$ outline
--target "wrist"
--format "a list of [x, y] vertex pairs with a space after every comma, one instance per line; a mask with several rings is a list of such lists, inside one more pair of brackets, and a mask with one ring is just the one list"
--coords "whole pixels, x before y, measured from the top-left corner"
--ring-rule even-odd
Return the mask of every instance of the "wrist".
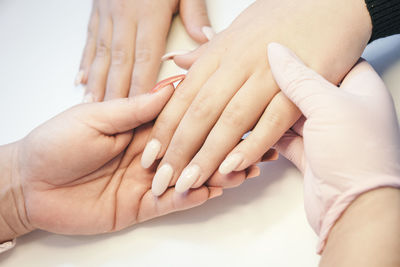
[[33, 229], [28, 220], [26, 213], [24, 198], [20, 180], [19, 178], [17, 160], [18, 147], [19, 143], [12, 143], [4, 146], [0, 146], [0, 225], [0, 243], [11, 240], [17, 237], [32, 231]]
[[398, 253], [400, 249], [400, 216], [400, 189], [387, 187], [385, 188], [379, 188], [365, 193], [356, 198], [349, 206], [331, 229], [321, 261], [321, 266], [329, 266], [334, 262], [336, 266], [397, 266], [400, 262], [400, 257]]

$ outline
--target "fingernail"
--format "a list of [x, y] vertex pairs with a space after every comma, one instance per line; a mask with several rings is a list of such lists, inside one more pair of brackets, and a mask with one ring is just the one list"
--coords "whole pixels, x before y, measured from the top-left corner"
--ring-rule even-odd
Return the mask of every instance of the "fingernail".
[[189, 166], [185, 168], [178, 179], [176, 184], [175, 187], [175, 191], [179, 193], [182, 193], [186, 191], [191, 188], [192, 185], [197, 181], [200, 176], [201, 169], [198, 165], [194, 164]]
[[181, 75], [177, 75], [163, 80], [157, 83], [154, 87], [150, 92], [150, 93], [154, 93], [158, 91], [164, 87], [170, 84], [172, 84], [178, 81], [181, 81], [187, 76], [183, 74]]
[[254, 166], [250, 168], [249, 172], [246, 177], [246, 179], [249, 179], [254, 178], [259, 176], [261, 172], [259, 167], [258, 166]]
[[204, 26], [203, 28], [202, 26], [202, 31], [206, 38], [210, 41], [216, 34], [214, 30], [210, 27], [208, 26]]
[[152, 139], [152, 140], [148, 142], [143, 152], [141, 159], [141, 163], [142, 167], [146, 169], [150, 167], [154, 162], [156, 160], [157, 156], [161, 150], [162, 145], [161, 144], [157, 139]]
[[209, 188], [210, 192], [209, 195], [209, 199], [211, 199], [221, 196], [223, 193], [223, 189], [218, 187], [212, 187], [214, 188]]
[[90, 103], [94, 102], [94, 98], [92, 93], [90, 92], [88, 93], [86, 93], [83, 99], [83, 103]]
[[242, 154], [238, 153], [234, 153], [236, 154], [229, 155], [221, 164], [219, 168], [219, 172], [222, 174], [228, 174], [230, 173], [238, 167], [242, 162], [244, 160]]
[[263, 156], [262, 155], [261, 162], [265, 162], [278, 160], [279, 156], [279, 154], [275, 149], [272, 149], [268, 150]]
[[176, 56], [188, 54], [191, 51], [187, 50], [179, 50], [175, 51], [169, 52], [165, 54], [161, 57], [161, 61], [167, 61], [172, 59]]
[[163, 164], [157, 171], [153, 179], [152, 186], [152, 191], [153, 195], [158, 196], [162, 195], [168, 187], [170, 182], [173, 175], [173, 169], [171, 165], [169, 164]]
[[81, 84], [82, 82], [83, 77], [84, 75], [84, 71], [82, 70], [80, 70], [77, 74], [75, 78], [75, 79], [74, 83], [75, 87]]

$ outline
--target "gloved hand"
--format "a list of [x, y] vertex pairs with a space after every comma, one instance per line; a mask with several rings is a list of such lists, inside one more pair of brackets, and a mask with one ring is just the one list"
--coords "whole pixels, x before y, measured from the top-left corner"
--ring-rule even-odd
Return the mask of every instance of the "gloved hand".
[[319, 236], [318, 252], [321, 253], [330, 230], [335, 223], [348, 206], [360, 195], [375, 188], [384, 187], [400, 187], [400, 144], [399, 127], [392, 99], [382, 80], [369, 64], [362, 60], [350, 71], [338, 88], [304, 65], [301, 60], [286, 48], [273, 42], [268, 48], [269, 60], [274, 78], [283, 92], [297, 105], [304, 115], [280, 140], [276, 145], [276, 149], [284, 156], [293, 162], [304, 174], [304, 189], [305, 207], [308, 220], [312, 227]]

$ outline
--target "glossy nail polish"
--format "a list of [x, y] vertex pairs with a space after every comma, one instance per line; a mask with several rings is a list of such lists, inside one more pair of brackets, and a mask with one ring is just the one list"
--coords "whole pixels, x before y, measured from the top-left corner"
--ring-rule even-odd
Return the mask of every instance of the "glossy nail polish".
[[162, 195], [166, 190], [168, 187], [173, 175], [173, 169], [171, 165], [169, 164], [163, 164], [157, 171], [153, 179], [152, 186], [152, 191], [153, 195], [158, 196]]
[[181, 75], [179, 75], [173, 76], [169, 78], [163, 80], [157, 83], [154, 87], [150, 92], [150, 93], [154, 93], [158, 91], [164, 87], [170, 84], [172, 84], [176, 82], [184, 80], [184, 78], [187, 76], [183, 74]]
[[259, 176], [261, 172], [259, 167], [257, 166], [251, 166], [249, 170], [247, 176], [246, 174], [246, 179], [251, 179]]
[[179, 193], [182, 193], [186, 191], [191, 188], [192, 185], [197, 181], [200, 176], [201, 171], [199, 166], [195, 164], [189, 166], [185, 168], [178, 179], [176, 184], [175, 187], [175, 191]]
[[94, 97], [92, 93], [90, 92], [88, 93], [86, 93], [83, 99], [83, 103], [90, 103], [94, 102]]
[[191, 51], [187, 50], [179, 50], [175, 51], [169, 52], [165, 54], [161, 57], [161, 61], [167, 61], [172, 59], [176, 56], [188, 54]]
[[81, 84], [83, 79], [84, 73], [83, 69], [82, 71], [81, 69], [77, 74], [75, 78], [74, 85], [77, 86]]
[[203, 28], [202, 26], [202, 31], [203, 33], [209, 41], [216, 35], [215, 31], [210, 27], [208, 26], [204, 26]]
[[228, 174], [235, 170], [242, 162], [244, 160], [243, 155], [239, 153], [235, 153], [228, 156], [221, 164], [219, 168], [219, 172], [222, 174]]
[[152, 139], [152, 140], [148, 142], [143, 152], [141, 159], [141, 163], [142, 167], [146, 169], [150, 167], [154, 162], [156, 160], [157, 156], [161, 150], [162, 145], [161, 144], [157, 139]]

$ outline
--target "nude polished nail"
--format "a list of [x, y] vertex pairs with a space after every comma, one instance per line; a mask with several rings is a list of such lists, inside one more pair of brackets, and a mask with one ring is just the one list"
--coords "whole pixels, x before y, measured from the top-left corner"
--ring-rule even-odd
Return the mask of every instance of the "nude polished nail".
[[148, 142], [143, 152], [141, 159], [141, 163], [142, 167], [146, 169], [150, 167], [154, 162], [157, 158], [157, 156], [161, 150], [162, 146], [160, 142], [156, 139], [152, 139], [152, 140]]
[[83, 79], [84, 73], [83, 69], [82, 71], [81, 69], [77, 74], [75, 78], [74, 83], [75, 87], [81, 84]]
[[210, 27], [208, 26], [204, 26], [203, 28], [202, 26], [202, 31], [203, 33], [209, 41], [216, 35], [215, 31]]
[[164, 87], [170, 84], [172, 84], [176, 82], [184, 80], [186, 76], [185, 74], [181, 74], [183, 75], [178, 75], [170, 77], [161, 81], [156, 84], [150, 92], [150, 93], [154, 93], [158, 91]]
[[195, 164], [189, 166], [184, 169], [177, 181], [177, 182], [175, 186], [175, 191], [179, 193], [182, 193], [186, 191], [191, 188], [192, 185], [197, 181], [200, 176], [201, 170], [199, 166]]
[[94, 102], [94, 97], [92, 93], [90, 92], [88, 93], [86, 93], [83, 99], [83, 103], [90, 103]]
[[191, 51], [187, 50], [175, 50], [177, 51], [172, 51], [165, 54], [161, 57], [161, 61], [167, 61], [172, 59], [176, 56], [184, 55], [189, 53]]
[[235, 170], [242, 162], [244, 160], [243, 155], [239, 153], [235, 153], [228, 156], [221, 164], [219, 168], [219, 172], [222, 174], [228, 174]]
[[163, 194], [166, 190], [168, 187], [173, 175], [173, 169], [171, 165], [169, 164], [163, 164], [157, 171], [153, 179], [152, 185], [152, 189], [151, 189], [154, 196], [159, 196]]

